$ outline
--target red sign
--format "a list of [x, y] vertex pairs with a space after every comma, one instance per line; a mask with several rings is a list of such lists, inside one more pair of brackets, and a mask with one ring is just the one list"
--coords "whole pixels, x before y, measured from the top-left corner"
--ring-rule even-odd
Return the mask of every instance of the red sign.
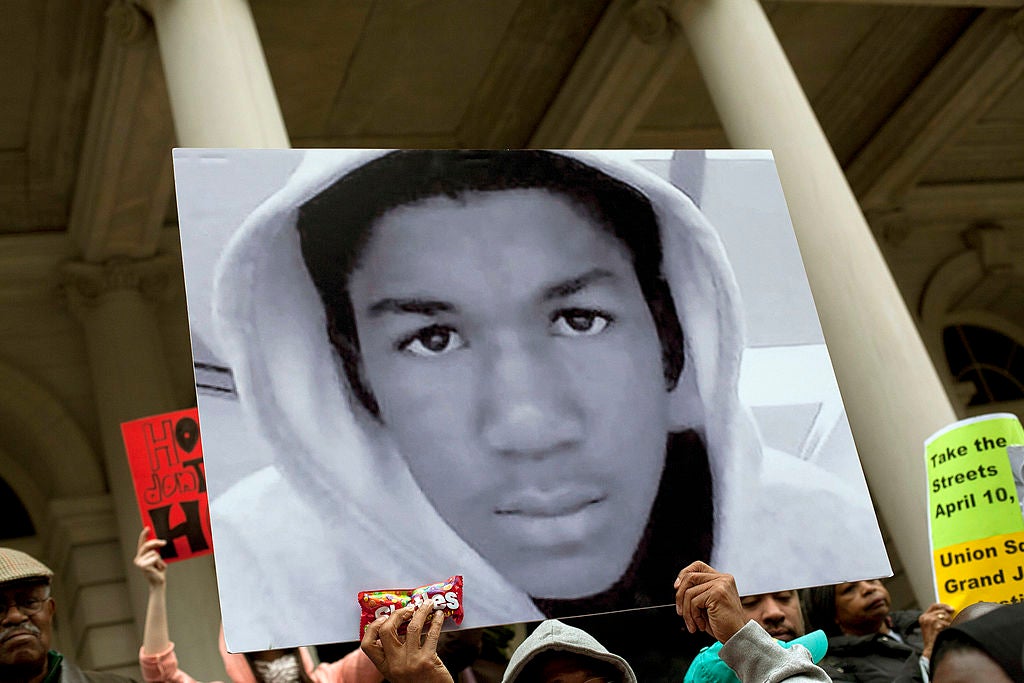
[[143, 524], [151, 528], [155, 536], [169, 541], [161, 550], [162, 557], [169, 563], [212, 552], [212, 541], [205, 475], [197, 409], [193, 408], [122, 423], [121, 428]]

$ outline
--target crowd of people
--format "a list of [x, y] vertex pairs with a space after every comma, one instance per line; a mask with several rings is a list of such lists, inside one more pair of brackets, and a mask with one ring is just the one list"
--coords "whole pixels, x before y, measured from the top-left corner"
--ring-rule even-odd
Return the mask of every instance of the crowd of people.
[[[809, 460], [765, 446], [739, 391], [744, 322], [738, 286], [723, 242], [693, 199], [658, 174], [595, 153], [534, 151], [307, 151], [294, 174], [232, 234], [208, 288], [217, 344], [236, 386], [238, 419], [262, 426], [275, 465], [237, 472], [239, 482], [213, 499], [223, 615], [235, 643], [310, 642], [351, 622], [344, 610], [368, 576], [421, 577], [455, 561], [472, 585], [461, 604], [476, 624], [527, 621], [527, 634], [502, 663], [501, 683], [636, 683], [639, 660], [624, 649], [627, 640], [649, 639], [648, 658], [686, 659], [689, 669], [662, 681], [1023, 681], [1024, 605], [895, 612], [879, 580], [741, 596], [729, 567], [753, 590], [816, 583], [829, 576], [878, 576], [889, 569], [866, 490]], [[225, 669], [232, 683], [449, 683], [477, 680], [472, 665], [485, 639], [460, 630], [443, 633], [444, 617], [428, 601], [383, 615], [369, 625], [357, 650], [318, 665], [305, 647], [230, 655], [221, 637]], [[81, 671], [49, 646], [55, 609], [50, 568], [23, 552], [1, 549], [0, 683], [125, 683], [123, 676]], [[134, 562], [150, 586], [139, 664], [145, 683], [196, 683], [179, 665], [166, 616], [167, 567], [158, 541], [142, 531]], [[281, 604], [303, 604], [304, 620], [278, 620]], [[711, 641], [697, 653], [672, 642], [694, 643], [679, 632]], [[610, 613], [603, 635], [584, 614]], [[674, 614], [655, 607], [675, 602]]]
[[[859, 581], [810, 589], [801, 597], [795, 590], [740, 597], [733, 577], [697, 560], [680, 571], [665, 596], [674, 600], [679, 627], [690, 634], [703, 633], [716, 641], [696, 654], [685, 677], [686, 683], [851, 681], [880, 682], [932, 681], [936, 683], [1024, 681], [1024, 604], [975, 603], [957, 612], [947, 605], [935, 603], [922, 612], [892, 611], [889, 593], [880, 581]], [[228, 676], [233, 683], [449, 683], [477, 680], [468, 668], [479, 649], [459, 647], [460, 657], [444, 656], [446, 637], [462, 645], [480, 641], [471, 634], [442, 631], [445, 618], [428, 600], [416, 608], [413, 604], [372, 621], [358, 648], [337, 661], [314, 664], [313, 654], [305, 647], [240, 654], [228, 653], [221, 636], [220, 648]], [[52, 570], [28, 554], [3, 547], [0, 551], [0, 594], [4, 599], [0, 625], [0, 683], [128, 683], [130, 679], [111, 673], [83, 671], [50, 648], [56, 601], [51, 594]], [[636, 683], [639, 679], [628, 661], [610, 650], [583, 629], [553, 618], [539, 623], [510, 655], [501, 683]], [[149, 599], [139, 662], [145, 683], [196, 683], [178, 665], [166, 618], [167, 565], [158, 552], [165, 542], [142, 531], [134, 562], [149, 584]]]

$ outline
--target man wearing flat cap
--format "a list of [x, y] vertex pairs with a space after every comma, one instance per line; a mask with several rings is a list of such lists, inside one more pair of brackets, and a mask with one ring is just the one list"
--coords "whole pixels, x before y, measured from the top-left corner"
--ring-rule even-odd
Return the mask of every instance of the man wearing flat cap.
[[0, 683], [132, 683], [132, 679], [109, 673], [83, 671], [64, 659], [60, 653], [50, 649], [55, 603], [50, 594], [52, 570], [28, 554], [9, 548], [0, 548], [0, 648]]

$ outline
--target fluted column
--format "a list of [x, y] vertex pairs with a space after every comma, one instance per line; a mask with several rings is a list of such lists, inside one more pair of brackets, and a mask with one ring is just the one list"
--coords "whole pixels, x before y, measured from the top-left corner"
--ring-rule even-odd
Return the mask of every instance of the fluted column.
[[155, 24], [179, 145], [193, 147], [231, 147], [288, 148], [289, 141], [250, 8], [246, 0], [146, 0], [143, 4], [150, 12]]
[[833, 152], [758, 0], [687, 0], [678, 15], [731, 145], [738, 148], [767, 148], [773, 151], [819, 314], [869, 486], [919, 602], [926, 604], [933, 600], [928, 535], [923, 440], [956, 417], [910, 315]]
[[[147, 586], [132, 562], [142, 523], [120, 431], [121, 422], [182, 408], [174, 398], [158, 318], [158, 309], [180, 286], [180, 262], [167, 254], [143, 260], [116, 260], [101, 264], [74, 262], [64, 264], [62, 276], [69, 307], [82, 324], [84, 330], [103, 442], [103, 455], [116, 516], [118, 535], [136, 623], [141, 627], [144, 622]], [[201, 680], [210, 680], [224, 676], [216, 645], [219, 626], [219, 612], [212, 560], [209, 556], [172, 565], [169, 571], [168, 614], [172, 637], [182, 652], [187, 652], [187, 670]]]
[[[248, 0], [134, 0], [151, 16], [156, 32], [178, 145], [190, 147], [217, 147], [288, 148], [290, 144]], [[211, 556], [172, 565], [169, 575], [168, 613], [171, 632], [181, 651], [203, 653], [198, 664], [190, 653], [188, 670], [201, 680], [224, 679], [216, 647], [220, 615]]]
[[63, 266], [64, 289], [70, 309], [84, 328], [102, 434], [106, 469], [114, 500], [124, 552], [130, 558], [134, 551], [140, 525], [134, 490], [119, 428], [121, 422], [176, 408], [154, 305], [166, 296], [172, 279], [173, 258], [159, 257], [141, 261], [126, 261], [97, 264], [71, 261]]

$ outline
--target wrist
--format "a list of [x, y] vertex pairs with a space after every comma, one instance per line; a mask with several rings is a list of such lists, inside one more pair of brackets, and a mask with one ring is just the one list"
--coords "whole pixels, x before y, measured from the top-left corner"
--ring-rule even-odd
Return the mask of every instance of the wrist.
[[720, 642], [725, 643], [729, 640], [741, 629], [745, 626], [746, 622], [738, 619], [729, 622], [722, 627]]

